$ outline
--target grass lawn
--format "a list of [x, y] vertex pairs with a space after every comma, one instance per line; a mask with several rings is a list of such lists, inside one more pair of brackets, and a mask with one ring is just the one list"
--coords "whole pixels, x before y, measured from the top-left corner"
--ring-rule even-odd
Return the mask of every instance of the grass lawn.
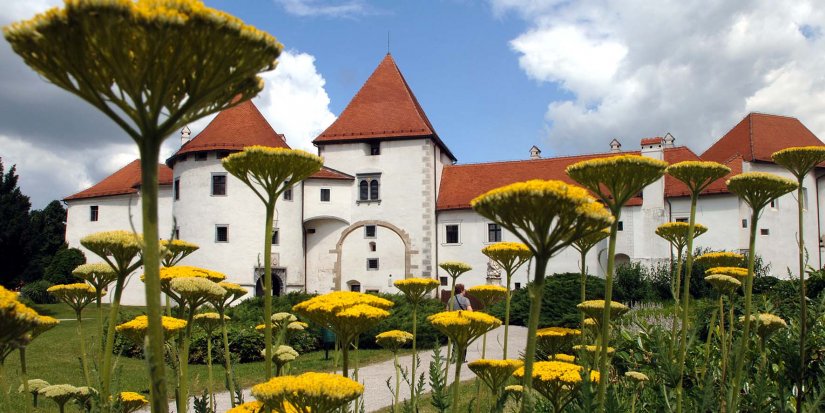
[[[463, 412], [473, 411], [486, 412], [491, 411], [491, 406], [493, 402], [491, 394], [484, 384], [477, 379], [471, 379], [460, 382], [459, 387], [459, 407], [458, 411]], [[424, 394], [420, 400], [419, 409], [419, 413], [435, 413], [439, 412], [431, 405], [432, 398], [432, 394], [428, 392]], [[505, 412], [512, 411], [511, 407], [516, 408], [516, 403], [511, 399], [505, 407]], [[380, 413], [392, 413], [391, 407], [386, 407], [377, 411]], [[480, 406], [476, 406], [479, 402], [476, 398], [477, 385], [480, 385]], [[447, 394], [448, 400], [452, 400], [451, 386]], [[472, 401], [473, 405], [473, 410], [468, 410]], [[479, 407], [478, 411], [475, 407]]]
[[[80, 364], [80, 347], [76, 329], [77, 325], [73, 310], [64, 304], [34, 306], [39, 313], [61, 319], [61, 323], [37, 338], [27, 347], [26, 355], [29, 379], [38, 378], [53, 384], [85, 385]], [[121, 357], [116, 361], [114, 377], [117, 381], [112, 391], [133, 391], [148, 394], [149, 385], [146, 367], [143, 360]], [[0, 409], [3, 412], [25, 412], [25, 403], [31, 405], [31, 396], [17, 393], [17, 389], [20, 384], [20, 362], [18, 352], [14, 352], [5, 362], [5, 381], [10, 391], [10, 405]], [[302, 355], [290, 365], [290, 374], [312, 371], [333, 371], [333, 352], [329, 351], [330, 360], [324, 360], [324, 351], [318, 351]], [[263, 381], [264, 362], [234, 364], [235, 376], [244, 388]], [[189, 365], [191, 395], [199, 395], [207, 385], [207, 369], [205, 365]], [[97, 311], [91, 306], [84, 310], [83, 329], [87, 347], [95, 341], [97, 325]], [[384, 350], [360, 350], [360, 364], [364, 365], [392, 358], [392, 354]], [[212, 365], [216, 391], [224, 390], [224, 368], [219, 365]], [[39, 408], [34, 412], [58, 412], [57, 406], [53, 402], [39, 398]], [[67, 406], [67, 412], [79, 411], [73, 403]], [[173, 378], [173, 370], [167, 368], [167, 379]], [[87, 350], [91, 365], [94, 352]], [[142, 310], [138, 307], [125, 307], [138, 312]], [[97, 376], [91, 366], [93, 382]], [[175, 391], [170, 387], [169, 394], [173, 396]], [[212, 351], [223, 351], [219, 348]]]

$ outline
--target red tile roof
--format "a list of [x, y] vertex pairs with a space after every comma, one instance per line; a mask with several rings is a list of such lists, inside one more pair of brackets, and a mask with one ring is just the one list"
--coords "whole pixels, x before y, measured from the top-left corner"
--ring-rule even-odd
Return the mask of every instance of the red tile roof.
[[[576, 184], [565, 172], [566, 167], [577, 162], [597, 158], [608, 157], [623, 154], [640, 154], [636, 152], [606, 153], [502, 162], [455, 165], [448, 165], [444, 167], [436, 207], [439, 211], [470, 208], [470, 201], [477, 196], [495, 188], [513, 183], [532, 179], [559, 180], [569, 183]], [[634, 205], [641, 205], [641, 198], [635, 198], [630, 202]]]
[[790, 117], [757, 113], [750, 113], [720, 139], [702, 154], [702, 159], [720, 162], [725, 162], [737, 155], [741, 156], [743, 160], [750, 162], [755, 161], [772, 162], [771, 155], [775, 152], [785, 148], [797, 146], [820, 146], [825, 144], [821, 141], [796, 118]]
[[316, 145], [330, 143], [377, 140], [420, 138], [431, 138], [454, 160], [456, 159], [439, 137], [397, 66], [391, 55], [388, 53], [337, 119], [313, 141]]
[[[66, 201], [97, 197], [101, 197], [137, 193], [141, 182], [141, 172], [140, 161], [136, 159], [122, 168], [91, 187], [87, 189], [62, 199]], [[164, 164], [158, 164], [158, 175], [159, 185], [171, 185], [173, 179], [172, 170]]]
[[[636, 152], [605, 153], [529, 160], [444, 166], [437, 204], [438, 211], [470, 208], [469, 204], [472, 199], [492, 189], [512, 183], [534, 179], [553, 179], [575, 184], [565, 172], [567, 166], [580, 161], [613, 156], [621, 154], [641, 154]], [[698, 156], [686, 147], [664, 148], [664, 161], [674, 163], [689, 160], [701, 160]], [[686, 186], [675, 178], [665, 176], [665, 197], [684, 197], [689, 194]], [[734, 171], [731, 175], [716, 181], [710, 185], [704, 194], [723, 193], [728, 192], [724, 183], [729, 176], [741, 172], [741, 158], [739, 158], [739, 165], [736, 169], [736, 160], [731, 160], [729, 165]], [[629, 201], [628, 206], [641, 206], [642, 200], [639, 196]]]
[[644, 138], [640, 141], [642, 146], [647, 145], [651, 145], [662, 144], [663, 142], [663, 138], [661, 137], [654, 137], [650, 138]]
[[306, 179], [320, 179], [343, 180], [354, 180], [355, 177], [340, 171], [330, 168], [324, 166], [323, 168], [308, 178]]
[[192, 152], [222, 150], [239, 151], [248, 146], [258, 145], [272, 147], [288, 147], [283, 136], [274, 131], [271, 126], [252, 102], [247, 100], [231, 108], [222, 111], [208, 124], [204, 130], [184, 145], [171, 157], [167, 161], [168, 166], [173, 166], [175, 159], [181, 155]]

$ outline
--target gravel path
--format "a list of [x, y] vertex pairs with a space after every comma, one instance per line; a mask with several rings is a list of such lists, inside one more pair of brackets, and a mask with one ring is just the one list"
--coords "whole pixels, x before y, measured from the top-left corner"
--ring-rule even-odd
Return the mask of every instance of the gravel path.
[[[359, 380], [366, 387], [365, 398], [365, 408], [366, 412], [372, 412], [392, 404], [393, 397], [386, 385], [387, 378], [393, 377], [391, 382], [394, 386], [395, 369], [392, 359], [383, 362], [362, 366], [359, 371]], [[526, 345], [527, 328], [518, 326], [510, 326], [509, 335], [508, 354], [510, 358], [518, 357]], [[501, 358], [504, 328], [500, 327], [487, 335], [487, 345], [486, 358], [496, 359]], [[228, 392], [216, 393], [217, 412], [222, 413], [230, 408], [230, 401]], [[481, 358], [482, 340], [479, 339], [469, 347], [466, 360], [471, 361]], [[419, 353], [421, 363], [417, 373], [427, 372], [432, 358], [432, 350], [427, 350]], [[412, 363], [412, 355], [398, 358], [401, 367], [409, 369]], [[406, 399], [410, 397], [409, 387], [402, 381], [400, 399]], [[466, 380], [474, 374], [464, 365], [461, 372], [462, 380]], [[244, 400], [249, 401], [254, 400], [250, 393], [250, 389], [244, 389]], [[451, 367], [449, 380], [451, 383], [454, 376], [454, 367]], [[170, 402], [170, 413], [175, 411], [175, 404]], [[425, 392], [429, 391], [429, 386], [425, 384]], [[442, 357], [446, 351], [446, 346], [442, 351]], [[149, 412], [147, 408], [140, 412]]]

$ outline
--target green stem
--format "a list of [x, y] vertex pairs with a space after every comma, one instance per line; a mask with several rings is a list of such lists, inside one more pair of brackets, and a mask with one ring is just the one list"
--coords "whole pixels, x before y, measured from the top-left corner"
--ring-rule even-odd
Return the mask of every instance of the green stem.
[[211, 328], [207, 337], [207, 358], [208, 380], [209, 393], [211, 410], [214, 412], [216, 408], [215, 404], [214, 391], [213, 381], [212, 358], [212, 331]]
[[508, 351], [508, 334], [510, 319], [511, 293], [511, 280], [512, 274], [508, 272], [506, 285], [507, 289], [505, 295], [505, 311], [504, 330], [503, 353], [502, 359], [507, 359]]
[[264, 264], [265, 268], [264, 279], [264, 307], [265, 329], [264, 333], [265, 339], [265, 380], [269, 380], [272, 376], [272, 345], [273, 341], [272, 332], [272, 293], [271, 240], [273, 227], [274, 213], [274, 200], [271, 204], [267, 204], [264, 243]]
[[673, 355], [677, 341], [677, 325], [676, 321], [679, 313], [680, 295], [682, 265], [682, 249], [680, 248], [677, 252], [677, 259], [675, 278], [674, 302], [675, 302], [671, 328], [671, 339], [669, 345], [668, 358], [673, 360]]
[[[29, 390], [27, 373], [26, 358], [25, 353], [26, 347], [24, 346], [19, 348], [20, 361], [21, 379], [24, 390], [24, 394], [30, 394]], [[25, 407], [26, 413], [31, 410], [26, 402]], [[36, 401], [35, 406], [36, 408]]]
[[[587, 251], [583, 249], [580, 253], [580, 303], [586, 301], [586, 292], [587, 270], [585, 259], [586, 259]], [[585, 314], [581, 311], [580, 320], [580, 328], [583, 333], [585, 330], [584, 322], [585, 320]], [[584, 334], [582, 334], [582, 338], [584, 339]]]
[[349, 378], [349, 349], [350, 343], [341, 343], [342, 360], [343, 372], [343, 376]]
[[606, 390], [609, 376], [608, 361], [608, 345], [610, 333], [610, 311], [612, 300], [613, 280], [615, 261], [615, 252], [619, 218], [620, 220], [621, 208], [612, 211], [614, 219], [611, 229], [608, 246], [608, 260], [605, 283], [605, 303], [599, 337], [599, 355], [598, 359], [600, 376], [598, 391], [598, 412], [605, 412]]
[[189, 350], [191, 333], [195, 309], [191, 302], [187, 317], [187, 323], [179, 354], [179, 366], [178, 395], [177, 404], [178, 412], [188, 412], [188, 396], [189, 395], [188, 376]]
[[95, 350], [95, 360], [97, 364], [97, 368], [99, 369], [102, 363], [103, 335], [103, 320], [102, 297], [102, 291], [98, 291], [98, 294], [96, 299], [97, 315], [97, 334]]
[[805, 247], [803, 233], [804, 233], [803, 202], [803, 180], [804, 176], [798, 176], [797, 198], [798, 210], [798, 253], [800, 285], [800, 360], [799, 375], [797, 383], [796, 412], [801, 412], [805, 394], [803, 390], [804, 386], [806, 363], [807, 316], [807, 303], [805, 277], [804, 258], [804, 251]]
[[116, 282], [113, 300], [110, 306], [105, 344], [102, 355], [103, 361], [101, 365], [101, 384], [100, 399], [102, 406], [102, 412], [111, 412], [110, 392], [113, 348], [114, 342], [115, 330], [122, 292], [125, 275], [118, 275], [118, 279]]
[[531, 301], [528, 323], [527, 342], [526, 346], [524, 367], [525, 371], [522, 384], [524, 389], [521, 410], [522, 413], [526, 413], [531, 411], [532, 405], [531, 401], [532, 379], [533, 364], [535, 359], [536, 345], [536, 335], [538, 327], [541, 309], [542, 298], [545, 284], [545, 273], [549, 259], [549, 257], [539, 256], [535, 256], [536, 264], [534, 276], [534, 281], [529, 288], [529, 294]]
[[412, 364], [411, 368], [412, 374], [410, 382], [411, 400], [412, 409], [415, 413], [417, 404], [416, 383], [417, 382], [416, 373], [418, 360], [417, 349], [417, 320], [418, 302], [413, 303], [412, 316], [412, 333], [413, 337], [412, 342]]
[[[151, 413], [166, 413], [168, 409], [164, 356], [164, 337], [161, 318], [160, 285], [159, 271], [160, 265], [158, 222], [158, 162], [160, 145], [164, 137], [144, 136], [144, 143], [140, 145], [141, 165], [141, 188], [143, 231], [144, 242], [142, 256], [145, 273], [144, 279], [148, 322], [148, 342], [146, 354], [150, 380]], [[109, 332], [114, 334], [113, 330]]]
[[454, 381], [452, 385], [453, 401], [451, 407], [451, 411], [454, 413], [458, 413], [459, 409], [459, 394], [460, 372], [463, 362], [461, 359], [461, 355], [463, 354], [463, 350], [456, 346], [457, 355], [456, 360], [456, 368], [455, 370]]
[[3, 395], [4, 406], [10, 406], [10, 402], [9, 398], [8, 389], [5, 378], [4, 360], [0, 359], [0, 391]]
[[682, 295], [682, 303], [681, 331], [680, 335], [678, 364], [679, 368], [679, 380], [677, 386], [677, 413], [681, 413], [683, 406], [683, 393], [685, 362], [687, 347], [687, 337], [689, 310], [690, 294], [690, 283], [693, 260], [693, 241], [695, 230], [695, 222], [696, 208], [698, 200], [698, 192], [694, 191], [691, 196], [691, 205], [689, 223], [687, 238], [685, 272], [684, 283]]
[[[453, 308], [453, 301], [455, 297], [455, 286], [457, 277], [450, 274], [451, 278], [451, 282], [450, 297], [448, 300], [448, 306], [447, 310], [452, 312]], [[452, 342], [450, 338], [448, 338], [447, 346], [447, 350], [446, 354], [448, 362], [446, 363], [445, 370], [445, 377], [449, 377], [450, 360], [452, 360], [451, 354], [452, 346]]]
[[398, 360], [398, 354], [397, 349], [394, 353], [394, 361], [395, 373], [396, 373], [394, 401], [393, 410], [395, 413], [399, 413], [399, 404], [400, 382], [400, 366]]
[[749, 343], [751, 322], [753, 275], [755, 256], [756, 229], [758, 224], [759, 210], [752, 210], [750, 233], [748, 256], [748, 274], [746, 278], [745, 287], [744, 319], [747, 321], [743, 323], [743, 333], [739, 341], [739, 348], [735, 355], [734, 371], [733, 382], [728, 390], [730, 403], [728, 403], [728, 407], [729, 411], [738, 411], [739, 396], [740, 396], [745, 359], [748, 351]]
[[231, 406], [235, 408], [235, 387], [232, 372], [232, 368], [228, 337], [224, 315], [225, 311], [222, 306], [219, 311], [221, 322], [221, 327], [224, 351], [225, 373], [225, 378], [228, 385], [230, 394]]
[[91, 381], [90, 374], [88, 366], [87, 355], [85, 345], [83, 332], [82, 327], [82, 316], [81, 311], [76, 311], [77, 327], [77, 334], [78, 334], [81, 353], [81, 363], [86, 385], [87, 386], [92, 387]]
[[725, 330], [725, 311], [724, 307], [723, 294], [720, 293], [718, 301], [719, 305], [720, 320], [719, 324], [720, 330], [719, 336], [720, 336], [721, 349], [722, 353], [721, 368], [721, 378], [720, 382], [723, 383], [725, 382], [727, 367], [728, 352], [727, 351], [727, 342]]

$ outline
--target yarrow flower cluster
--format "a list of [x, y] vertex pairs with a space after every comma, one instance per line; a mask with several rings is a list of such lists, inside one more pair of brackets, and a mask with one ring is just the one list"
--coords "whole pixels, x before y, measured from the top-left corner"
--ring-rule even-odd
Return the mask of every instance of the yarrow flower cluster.
[[624, 375], [625, 377], [638, 383], [642, 383], [647, 382], [649, 381], [649, 377], [645, 374], [637, 371], [627, 371]]
[[559, 353], [568, 353], [572, 348], [573, 343], [581, 337], [581, 330], [562, 327], [548, 327], [537, 330], [537, 342], [539, 358], [548, 359]]
[[391, 330], [378, 334], [375, 338], [378, 345], [393, 352], [397, 352], [400, 348], [413, 340], [413, 335], [409, 332], [398, 330]]
[[143, 239], [142, 235], [127, 231], [119, 230], [94, 233], [80, 239], [80, 244], [97, 255], [102, 257], [111, 256], [118, 262], [124, 263], [128, 265], [134, 257], [140, 253], [142, 248]]
[[[535, 362], [532, 374], [534, 388], [551, 402], [554, 407], [554, 411], [560, 411], [571, 401], [575, 394], [574, 390], [578, 389], [582, 382], [582, 373], [583, 367], [575, 364], [558, 361]], [[588, 379], [592, 382], [598, 382], [600, 376], [598, 372], [590, 370]], [[514, 376], [520, 379], [524, 377], [525, 371], [523, 367], [515, 371]]]
[[748, 276], [748, 271], [746, 268], [732, 267], [713, 267], [708, 269], [705, 273], [708, 275], [712, 275], [716, 274], [729, 276], [735, 278], [741, 282]]
[[806, 146], [804, 147], [794, 147], [783, 149], [772, 154], [772, 159], [775, 163], [784, 167], [790, 171], [798, 178], [805, 175], [817, 165], [825, 161], [825, 146]]
[[64, 302], [77, 312], [79, 312], [94, 300], [96, 296], [96, 289], [91, 285], [84, 283], [74, 283], [72, 284], [62, 284], [54, 285], [48, 288], [47, 291], [48, 292], [60, 301]]
[[[585, 314], [589, 318], [594, 320], [597, 324], [601, 324], [603, 317], [603, 313], [605, 306], [605, 300], [588, 300], [577, 305], [577, 308]], [[615, 301], [611, 301], [610, 306], [610, 319], [615, 319], [622, 316], [630, 310], [626, 305]]]
[[148, 404], [148, 400], [142, 395], [138, 393], [134, 392], [122, 392], [118, 395], [118, 399], [120, 403], [124, 413], [131, 413], [136, 411]]
[[117, 274], [108, 263], [90, 263], [88, 264], [81, 264], [72, 271], [72, 274], [82, 279], [94, 287], [97, 292], [101, 293], [106, 287], [117, 279]]
[[160, 243], [163, 265], [166, 267], [171, 267], [176, 265], [184, 258], [199, 249], [198, 245], [193, 243], [177, 239], [171, 240], [161, 240]]
[[62, 412], [65, 404], [72, 399], [79, 393], [79, 389], [77, 387], [67, 384], [61, 384], [57, 385], [52, 385], [44, 387], [38, 392], [42, 396], [52, 400], [58, 405], [60, 411]]
[[511, 272], [514, 267], [521, 266], [517, 263], [523, 263], [531, 258], [532, 254], [528, 246], [522, 243], [514, 242], [499, 242], [483, 247], [481, 252], [493, 261], [501, 265], [505, 270], [510, 269]]
[[504, 385], [510, 378], [516, 370], [522, 367], [524, 363], [522, 360], [508, 359], [503, 360], [483, 359], [479, 359], [468, 364], [468, 366], [487, 386], [494, 394], [498, 394]]
[[250, 401], [252, 402], [247, 402], [234, 407], [227, 411], [226, 413], [260, 413], [263, 408], [263, 403], [259, 401]]
[[459, 311], [446, 311], [434, 314], [428, 317], [428, 321], [437, 329], [450, 338], [457, 347], [461, 349], [465, 348], [473, 341], [485, 333], [501, 325], [501, 321], [494, 317], [481, 312]]
[[363, 394], [364, 387], [359, 383], [339, 375], [310, 372], [297, 376], [289, 376], [275, 377], [264, 383], [256, 385], [252, 388], [252, 395], [268, 407], [278, 412], [282, 411], [284, 405], [290, 405], [299, 413], [306, 413], [331, 412], [345, 405]]
[[653, 182], [662, 176], [668, 164], [664, 161], [637, 155], [620, 155], [604, 158], [598, 158], [579, 162], [567, 167], [566, 172], [570, 177], [583, 186], [594, 193], [612, 210], [624, 204], [645, 186]]
[[687, 185], [692, 195], [697, 195], [715, 181], [723, 177], [731, 172], [730, 168], [717, 162], [701, 161], [684, 161], [668, 166], [665, 172], [669, 175], [677, 179]]
[[[148, 328], [148, 319], [146, 315], [136, 316], [133, 320], [121, 324], [116, 327], [117, 332], [127, 337], [138, 344], [142, 344]], [[186, 320], [163, 316], [162, 319], [162, 327], [167, 338], [179, 332], [185, 328], [187, 324]]]
[[721, 267], [745, 267], [745, 259], [744, 255], [732, 252], [726, 252], [712, 252], [703, 254], [696, 257], [694, 261], [697, 264], [706, 268]]
[[[781, 318], [775, 315], [767, 313], [761, 313], [755, 315], [750, 318], [751, 323], [756, 329], [757, 334], [761, 339], [766, 339], [779, 330], [787, 327], [787, 322]], [[739, 321], [744, 324], [745, 321], [745, 316], [740, 316]]]
[[506, 294], [508, 290], [504, 287], [496, 285], [478, 285], [466, 289], [467, 293], [479, 300], [482, 305], [482, 309], [486, 309], [495, 303], [505, 298]]
[[432, 291], [440, 285], [439, 281], [432, 278], [408, 278], [406, 279], [396, 280], [393, 285], [400, 290], [407, 298], [410, 302], [414, 304], [418, 303]]
[[730, 191], [738, 195], [755, 210], [761, 210], [772, 200], [796, 189], [798, 185], [796, 181], [773, 174], [761, 172], [747, 172], [735, 176], [730, 179], [726, 183]]
[[6, 289], [0, 286], [0, 357], [4, 357], [13, 349], [21, 345], [25, 345], [31, 338], [29, 334], [44, 322], [49, 320], [43, 318], [35, 311], [17, 300], [17, 294]]
[[[688, 242], [688, 238], [689, 224], [685, 222], [669, 222], [658, 226], [655, 232], [659, 237], [664, 239], [670, 243], [680, 251], [684, 249]], [[695, 238], [707, 232], [708, 228], [701, 224], [695, 222], [694, 231], [694, 238]]]
[[707, 276], [703, 279], [714, 287], [713, 288], [723, 294], [728, 294], [732, 292], [738, 288], [742, 285], [740, 281], [733, 277], [727, 275], [721, 274], [714, 274]]

